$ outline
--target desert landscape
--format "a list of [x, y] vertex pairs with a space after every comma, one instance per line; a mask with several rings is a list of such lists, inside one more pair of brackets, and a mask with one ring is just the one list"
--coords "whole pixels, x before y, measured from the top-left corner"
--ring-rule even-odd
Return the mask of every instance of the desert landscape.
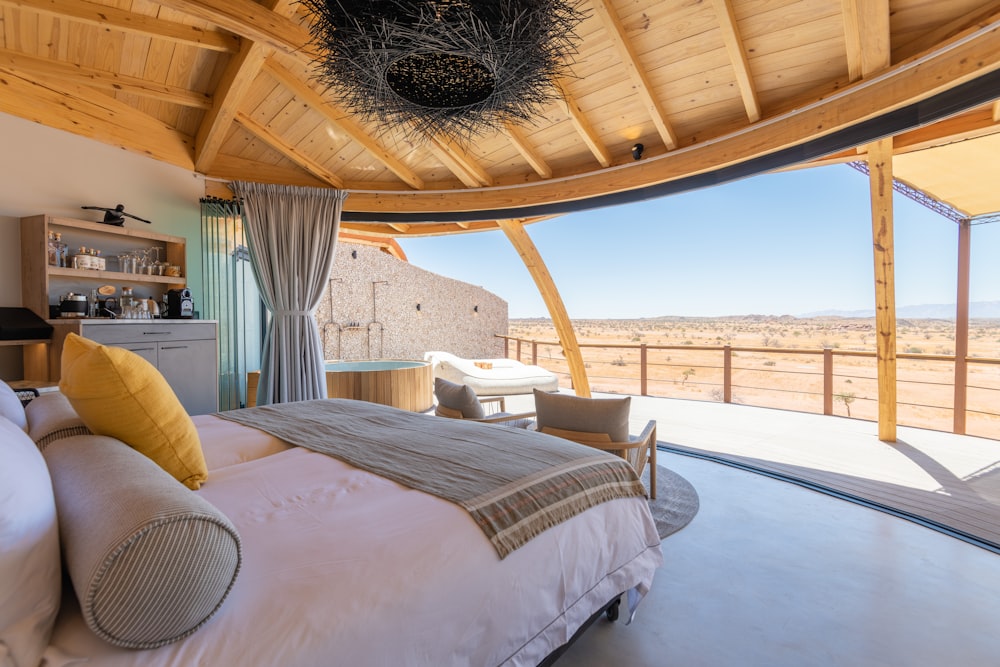
[[[875, 327], [874, 318], [747, 316], [710, 318], [668, 317], [622, 320], [573, 320], [593, 392], [640, 394], [641, 345], [647, 348], [647, 395], [713, 401], [723, 401], [723, 348], [732, 347], [732, 403], [823, 413], [823, 348], [833, 350], [833, 414], [871, 420], [877, 419], [877, 390], [875, 353]], [[898, 424], [951, 432], [953, 421], [955, 337], [953, 321], [937, 319], [898, 319], [897, 329]], [[1000, 319], [977, 319], [970, 321], [966, 433], [1000, 440]], [[508, 336], [521, 340], [521, 360], [530, 363], [534, 349], [538, 364], [560, 374], [563, 386], [569, 386], [568, 370], [552, 322], [546, 319], [511, 319]], [[511, 339], [509, 356], [516, 356], [516, 342]]]

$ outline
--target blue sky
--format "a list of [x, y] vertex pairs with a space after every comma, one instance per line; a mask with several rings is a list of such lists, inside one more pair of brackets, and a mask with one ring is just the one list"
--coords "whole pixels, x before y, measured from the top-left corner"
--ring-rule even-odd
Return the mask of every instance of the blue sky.
[[[526, 227], [551, 272], [571, 318], [634, 318], [659, 316], [798, 315], [829, 309], [856, 310], [873, 308], [874, 293], [868, 177], [845, 164], [761, 176], [647, 202], [570, 214]], [[501, 231], [399, 240], [411, 263], [424, 269], [486, 288], [508, 302], [510, 318], [545, 317], [549, 315], [525, 266]], [[956, 292], [957, 224], [898, 194], [894, 198], [897, 306], [954, 302]], [[1000, 243], [1000, 223], [973, 226], [971, 300], [1000, 301], [1000, 262], [995, 261]]]

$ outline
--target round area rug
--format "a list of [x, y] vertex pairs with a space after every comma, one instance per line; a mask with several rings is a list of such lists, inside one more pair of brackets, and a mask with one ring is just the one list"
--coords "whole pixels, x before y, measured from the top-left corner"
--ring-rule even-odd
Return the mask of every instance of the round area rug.
[[[695, 516], [699, 508], [699, 497], [693, 486], [682, 476], [662, 466], [657, 465], [657, 499], [648, 501], [656, 524], [658, 533], [662, 539], [684, 528]], [[642, 480], [648, 489], [649, 479], [648, 465], [642, 476]]]

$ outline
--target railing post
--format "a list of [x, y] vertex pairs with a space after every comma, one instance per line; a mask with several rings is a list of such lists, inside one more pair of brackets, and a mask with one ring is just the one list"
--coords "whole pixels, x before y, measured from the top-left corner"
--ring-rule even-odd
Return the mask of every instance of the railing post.
[[516, 360], [520, 362], [521, 360], [522, 341], [519, 337], [517, 340], [516, 351]]
[[833, 415], [833, 352], [831, 348], [823, 348], [823, 415]]
[[732, 403], [732, 348], [729, 344], [723, 346], [724, 359], [723, 360], [723, 401], [726, 403]]
[[505, 337], [503, 340], [504, 340], [504, 358], [509, 358], [509, 338]]
[[538, 359], [537, 354], [538, 342], [533, 340], [532, 343], [532, 349], [531, 353], [532, 357], [532, 362], [531, 360], [532, 365], [537, 365], [537, 361]]
[[640, 396], [648, 396], [647, 389], [648, 376], [647, 367], [647, 344], [642, 343], [640, 347]]

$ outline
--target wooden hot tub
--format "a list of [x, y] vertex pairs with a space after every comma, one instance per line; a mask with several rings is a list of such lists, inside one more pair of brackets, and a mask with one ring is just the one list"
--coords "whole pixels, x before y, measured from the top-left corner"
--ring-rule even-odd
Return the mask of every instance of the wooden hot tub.
[[[425, 361], [380, 359], [355, 361], [326, 361], [327, 397], [332, 398], [348, 398], [387, 405], [414, 412], [423, 412], [433, 407], [433, 376], [431, 364]], [[248, 373], [247, 407], [256, 405], [256, 392], [259, 379], [259, 371]]]

